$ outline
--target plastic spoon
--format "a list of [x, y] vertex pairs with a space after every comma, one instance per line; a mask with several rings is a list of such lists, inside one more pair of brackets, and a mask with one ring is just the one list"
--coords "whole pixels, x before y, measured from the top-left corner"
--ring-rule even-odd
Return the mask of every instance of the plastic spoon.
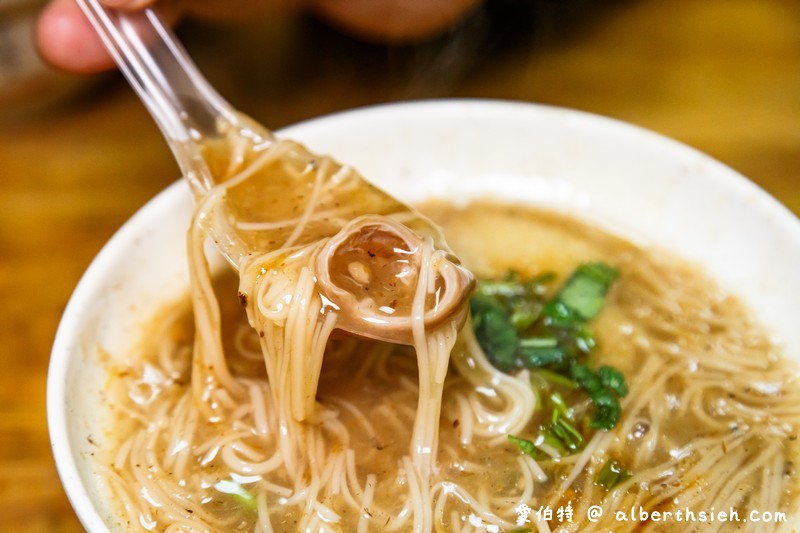
[[[206, 81], [175, 37], [153, 9], [122, 11], [105, 8], [96, 0], [77, 0], [120, 68], [161, 129], [201, 209], [205, 206], [206, 230], [224, 256], [239, 270], [247, 259], [279, 249], [328, 239], [342, 250], [328, 248], [316, 265], [321, 290], [343, 316], [339, 327], [354, 335], [411, 344], [411, 317], [402, 320], [390, 305], [364, 305], [381, 283], [383, 302], [395, 301], [390, 290], [408, 291], [407, 285], [397, 284], [397, 289], [384, 290], [394, 274], [408, 276], [407, 270], [396, 266], [415, 253], [423, 239], [431, 239], [437, 249], [448, 252], [439, 229], [418, 212], [365, 181], [353, 169], [313, 153], [296, 143], [276, 139], [267, 129], [234, 109]], [[466, 300], [474, 284], [473, 276], [450, 253], [439, 253], [436, 266], [437, 284], [423, 316], [427, 327], [453, 317], [463, 321], [466, 315]], [[373, 249], [381, 249], [380, 263], [374, 259]], [[398, 244], [393, 248], [382, 245], [388, 242]], [[340, 258], [352, 258], [345, 265]], [[353, 267], [360, 273], [353, 279]], [[407, 293], [398, 300], [410, 300]], [[415, 269], [422, 263], [410, 262]]]

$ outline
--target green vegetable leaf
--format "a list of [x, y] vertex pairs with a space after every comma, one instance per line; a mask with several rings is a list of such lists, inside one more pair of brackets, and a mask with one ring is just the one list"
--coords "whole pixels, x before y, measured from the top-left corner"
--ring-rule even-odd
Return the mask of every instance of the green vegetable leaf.
[[[532, 369], [531, 382], [537, 395], [537, 401], [549, 415], [550, 422], [539, 427], [539, 432], [534, 441], [508, 436], [525, 453], [540, 457], [545, 453], [561, 456], [575, 452], [585, 446], [585, 437], [578, 428], [611, 429], [618, 423], [621, 411], [619, 399], [629, 393], [624, 375], [612, 367], [606, 365], [595, 371], [585, 364], [598, 344], [588, 323], [599, 314], [605, 303], [607, 291], [620, 274], [616, 269], [600, 262], [580, 264], [553, 298], [547, 299], [546, 294], [553, 292], [548, 285], [555, 277], [551, 272], [524, 281], [518, 272], [511, 272], [502, 280], [482, 281], [471, 299], [472, 324], [478, 341], [489, 360], [497, 368], [508, 373], [521, 368]], [[582, 401], [574, 395], [581, 389], [592, 403], [591, 420], [573, 422], [573, 411], [558, 392], [566, 392], [570, 401]]]
[[599, 377], [603, 385], [616, 393], [620, 397], [625, 397], [628, 393], [628, 388], [623, 374], [618, 370], [609, 366], [602, 366], [598, 371]]
[[519, 343], [517, 329], [508, 318], [501, 304], [496, 300], [485, 295], [477, 294], [470, 299], [470, 307], [473, 318], [473, 324], [477, 339], [492, 364], [497, 368], [504, 371], [508, 371], [514, 368], [516, 363], [516, 354]]
[[[593, 372], [584, 364], [574, 363], [570, 367], [570, 375], [588, 394], [594, 405], [594, 413], [589, 426], [598, 429], [612, 429], [618, 421], [621, 413], [621, 408], [614, 389], [604, 384], [603, 380], [600, 375]], [[604, 367], [610, 370], [605, 371], [606, 379], [621, 390], [627, 391], [623, 377], [621, 384], [616, 381], [622, 374], [610, 367]]]
[[590, 425], [592, 428], [609, 430], [615, 426], [619, 419], [621, 412], [621, 407], [617, 398], [610, 390], [604, 387], [595, 392], [590, 394], [595, 410]]
[[559, 302], [579, 315], [585, 320], [595, 318], [602, 308], [605, 302], [605, 296], [609, 288], [619, 275], [617, 270], [603, 263], [586, 263], [579, 266], [562, 288], [557, 298]]
[[583, 324], [585, 320], [579, 313], [568, 306], [559, 299], [548, 301], [543, 308], [542, 313], [546, 320], [545, 325], [563, 328], [573, 328], [578, 327]]
[[567, 358], [563, 349], [557, 346], [553, 347], [542, 347], [521, 345], [519, 349], [519, 354], [521, 359], [525, 366], [529, 368], [538, 367], [554, 367], [563, 366]]
[[571, 377], [585, 390], [591, 395], [594, 392], [598, 390], [602, 387], [602, 383], [599, 377], [588, 368], [585, 364], [579, 363], [574, 363], [570, 365], [569, 372]]

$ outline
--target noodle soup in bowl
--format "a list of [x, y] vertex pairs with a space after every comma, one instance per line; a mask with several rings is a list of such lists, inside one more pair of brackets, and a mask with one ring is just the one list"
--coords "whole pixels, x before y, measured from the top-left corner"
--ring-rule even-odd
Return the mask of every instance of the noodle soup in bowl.
[[[214, 529], [414, 530], [418, 529], [510, 531], [517, 527], [552, 527], [633, 529], [642, 521], [656, 521], [673, 530], [743, 520], [742, 527], [797, 527], [797, 481], [793, 465], [800, 412], [796, 365], [800, 363], [800, 277], [800, 224], [792, 214], [746, 179], [701, 153], [639, 128], [584, 113], [529, 104], [487, 101], [433, 101], [390, 105], [348, 112], [303, 123], [279, 133], [354, 167], [382, 189], [421, 208], [443, 227], [450, 246], [478, 277], [485, 306], [518, 305], [497, 288], [528, 287], [537, 298], [529, 317], [512, 316], [517, 351], [510, 354], [485, 325], [492, 319], [473, 297], [473, 334], [457, 342], [444, 386], [433, 463], [424, 479], [409, 448], [419, 387], [413, 350], [369, 344], [358, 349], [359, 369], [348, 366], [355, 341], [342, 341], [325, 353], [317, 400], [324, 406], [298, 459], [305, 473], [295, 479], [282, 470], [291, 452], [270, 441], [270, 395], [258, 357], [258, 338], [244, 326], [222, 331], [232, 374], [244, 378], [252, 407], [231, 406], [232, 425], [218, 435], [210, 434], [221, 422], [183, 411], [193, 398], [182, 379], [190, 379], [192, 328], [186, 234], [194, 205], [182, 181], [163, 192], [132, 218], [98, 255], [73, 294], [56, 337], [48, 382], [48, 415], [54, 452], [64, 487], [83, 524], [92, 531], [176, 528], [204, 524]], [[577, 273], [615, 272], [594, 300], [604, 304], [574, 331], [536, 322], [547, 305], [569, 304], [577, 286], [589, 283]], [[554, 350], [569, 332], [579, 349], [579, 364], [547, 359], [576, 355]], [[619, 415], [602, 409], [598, 386], [622, 408]], [[223, 316], [236, 306], [236, 284], [225, 284], [234, 306], [219, 298]], [[151, 436], [163, 450], [136, 452]], [[614, 385], [615, 371], [624, 375], [627, 390]], [[331, 461], [315, 474], [314, 456]], [[215, 272], [228, 269], [221, 260], [212, 261]], [[552, 519], [530, 509], [551, 509]], [[373, 396], [354, 394], [362, 384]], [[196, 482], [199, 493], [180, 492]]]

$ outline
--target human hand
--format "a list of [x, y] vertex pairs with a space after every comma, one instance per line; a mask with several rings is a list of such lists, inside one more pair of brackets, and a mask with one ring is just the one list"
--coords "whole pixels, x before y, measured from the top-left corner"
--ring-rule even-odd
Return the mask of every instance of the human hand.
[[[173, 22], [186, 14], [216, 20], [246, 20], [258, 14], [292, 11], [309, 10], [352, 33], [373, 41], [405, 42], [424, 39], [444, 30], [476, 5], [481, 0], [195, 0], [186, 3], [164, 0], [159, 3], [159, 9], [165, 20]], [[51, 0], [38, 19], [36, 38], [40, 53], [47, 62], [60, 69], [80, 73], [95, 73], [112, 68], [114, 63], [92, 27], [73, 0]], [[154, 4], [158, 0], [99, 0], [106, 6], [119, 9], [141, 9]]]

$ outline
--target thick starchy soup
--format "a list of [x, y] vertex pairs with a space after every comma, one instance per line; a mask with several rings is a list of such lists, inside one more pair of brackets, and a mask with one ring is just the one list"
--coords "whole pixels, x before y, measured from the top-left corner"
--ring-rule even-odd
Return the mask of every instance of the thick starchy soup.
[[[366, 291], [353, 306], [373, 305], [364, 316], [404, 314], [410, 317], [411, 338], [402, 345], [355, 336], [337, 328], [335, 311], [313, 272], [321, 252], [317, 242], [277, 249], [270, 256], [244, 260], [239, 277], [229, 272], [208, 279], [206, 288], [159, 311], [146, 338], [124, 358], [116, 357], [109, 381], [107, 432], [97, 437], [96, 476], [114, 502], [119, 530], [186, 531], [485, 531], [736, 530], [767, 531], [784, 525], [780, 517], [797, 506], [796, 460], [800, 402], [797, 374], [737, 300], [698, 270], [657, 249], [645, 249], [568, 216], [497, 203], [479, 202], [464, 206], [432, 202], [421, 209], [442, 228], [452, 250], [479, 281], [470, 301], [470, 316], [438, 321], [425, 313], [459, 272], [432, 245], [422, 251], [408, 300], [391, 302], [392, 286], [373, 299], [367, 293], [375, 284], [405, 283], [409, 241], [400, 230], [362, 246], [338, 248], [332, 259], [340, 285]], [[399, 256], [380, 268], [359, 258], [382, 253]], [[207, 275], [193, 258], [195, 276]]]

